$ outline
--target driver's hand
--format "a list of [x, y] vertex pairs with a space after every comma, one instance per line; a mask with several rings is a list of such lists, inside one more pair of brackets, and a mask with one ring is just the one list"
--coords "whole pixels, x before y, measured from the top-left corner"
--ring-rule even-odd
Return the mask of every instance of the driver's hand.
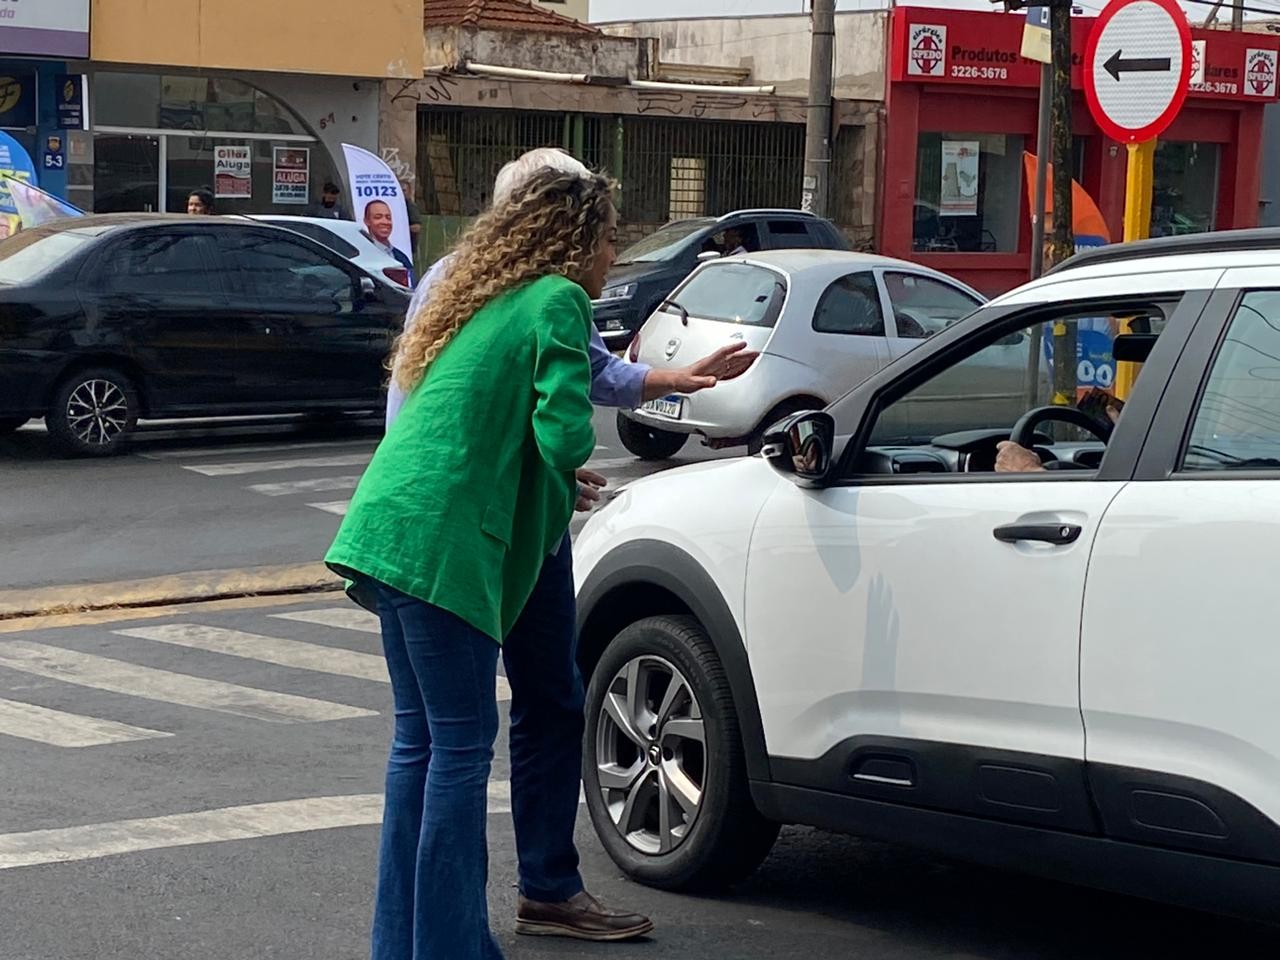
[[1017, 473], [1043, 471], [1045, 468], [1038, 455], [1033, 451], [1011, 441], [1003, 441], [997, 444], [997, 455], [995, 463], [995, 471], [999, 473]]

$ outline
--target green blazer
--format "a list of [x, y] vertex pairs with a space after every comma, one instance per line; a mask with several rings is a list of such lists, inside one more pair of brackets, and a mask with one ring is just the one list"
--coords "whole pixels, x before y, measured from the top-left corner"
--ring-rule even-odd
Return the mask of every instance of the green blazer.
[[351, 580], [350, 593], [362, 605], [376, 610], [368, 577], [454, 614], [501, 644], [533, 590], [543, 562], [562, 538], [570, 522], [576, 497], [575, 472], [594, 452], [588, 347], [592, 312], [586, 291], [566, 278], [551, 275], [499, 296], [479, 310], [433, 362], [380, 444], [353, 497], [348, 512], [325, 559], [332, 569]]

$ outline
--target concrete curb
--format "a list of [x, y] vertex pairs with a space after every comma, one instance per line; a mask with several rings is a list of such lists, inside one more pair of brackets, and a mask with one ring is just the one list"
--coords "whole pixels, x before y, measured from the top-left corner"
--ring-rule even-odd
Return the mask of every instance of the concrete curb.
[[341, 590], [342, 582], [322, 562], [221, 570], [191, 572], [138, 580], [0, 591], [0, 621], [111, 609], [139, 608], [211, 600]]

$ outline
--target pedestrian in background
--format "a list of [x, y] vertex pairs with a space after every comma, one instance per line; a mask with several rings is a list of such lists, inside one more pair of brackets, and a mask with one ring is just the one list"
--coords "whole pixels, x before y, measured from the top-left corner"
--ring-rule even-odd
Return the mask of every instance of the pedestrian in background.
[[[614, 941], [643, 935], [653, 928], [651, 920], [637, 913], [607, 908], [585, 891], [574, 836], [580, 793], [580, 744], [583, 732], [583, 683], [577, 664], [577, 635], [571, 541], [567, 526], [559, 543], [545, 558], [536, 586], [501, 651], [512, 694], [510, 718], [511, 798], [519, 865], [519, 903], [516, 928], [519, 933], [564, 936], [585, 940]], [[740, 342], [729, 344], [690, 366], [674, 370], [654, 370], [643, 364], [626, 362], [610, 353], [593, 324], [591, 331], [591, 400], [599, 405], [632, 409], [648, 400], [674, 393], [692, 394], [744, 373], [758, 355]], [[591, 172], [570, 154], [555, 148], [536, 148], [505, 165], [495, 179], [494, 207], [510, 204], [531, 178], [550, 169], [586, 178]], [[444, 295], [441, 283], [456, 263], [456, 252], [435, 264], [419, 284], [407, 313], [406, 328], [411, 329], [430, 303]], [[578, 471], [580, 497], [576, 509], [587, 512], [599, 500], [605, 477], [586, 469]], [[388, 395], [387, 428], [390, 432], [407, 397], [394, 377]]]
[[350, 220], [350, 216], [340, 202], [341, 194], [341, 187], [332, 181], [327, 181], [323, 186], [320, 202], [308, 208], [307, 215], [314, 218], [344, 220]]
[[530, 179], [506, 202], [480, 217], [463, 238], [436, 295], [396, 345], [392, 374], [408, 398], [360, 483], [326, 562], [349, 581], [354, 598], [379, 612], [395, 704], [395, 730], [389, 763], [373, 933], [373, 960], [497, 960], [502, 954], [489, 928], [487, 901], [487, 785], [497, 728], [496, 665], [499, 651], [534, 588], [544, 559], [560, 541], [578, 498], [574, 473], [595, 449], [589, 398], [591, 298], [599, 295], [614, 255], [616, 216], [607, 179], [544, 169]]
[[187, 201], [187, 214], [192, 215], [215, 215], [215, 198], [213, 193], [207, 189], [198, 189], [191, 192]]

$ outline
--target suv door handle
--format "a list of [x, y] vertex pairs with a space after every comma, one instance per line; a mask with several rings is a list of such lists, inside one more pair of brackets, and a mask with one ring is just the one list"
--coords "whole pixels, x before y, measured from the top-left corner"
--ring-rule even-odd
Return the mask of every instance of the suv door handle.
[[1049, 524], [1011, 524], [998, 527], [992, 532], [996, 540], [1006, 543], [1029, 542], [1042, 542], [1054, 545], [1068, 545], [1075, 542], [1083, 532], [1080, 525], [1068, 523]]

